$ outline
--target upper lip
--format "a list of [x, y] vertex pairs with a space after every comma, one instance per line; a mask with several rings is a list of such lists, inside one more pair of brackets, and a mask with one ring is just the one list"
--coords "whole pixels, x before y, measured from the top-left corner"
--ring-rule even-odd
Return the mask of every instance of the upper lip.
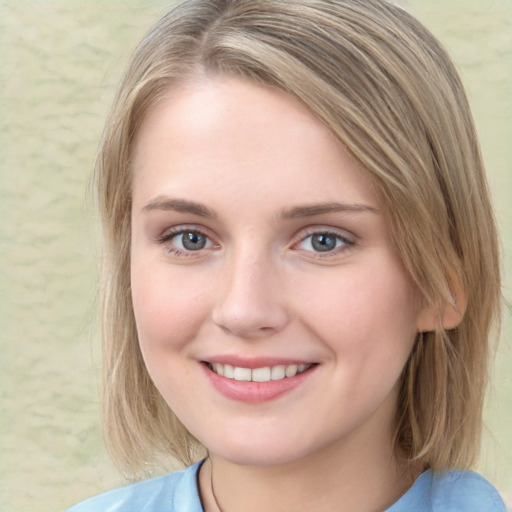
[[221, 355], [204, 358], [202, 361], [208, 363], [227, 364], [236, 367], [247, 368], [251, 369], [268, 367], [272, 367], [280, 365], [288, 366], [290, 365], [313, 364], [314, 362], [309, 360], [293, 358], [273, 357], [254, 357], [248, 358], [235, 355]]

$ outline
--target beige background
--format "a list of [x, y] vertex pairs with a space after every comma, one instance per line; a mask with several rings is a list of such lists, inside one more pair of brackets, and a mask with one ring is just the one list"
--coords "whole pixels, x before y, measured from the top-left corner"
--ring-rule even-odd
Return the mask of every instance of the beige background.
[[[132, 48], [152, 22], [165, 12], [171, 2], [143, 0], [0, 0], [0, 316], [1, 366], [0, 509], [4, 512], [55, 512], [90, 495], [123, 483], [104, 455], [98, 417], [98, 338], [96, 329], [94, 296], [98, 251], [95, 211], [85, 199], [87, 178], [115, 84]], [[503, 239], [507, 298], [511, 301], [512, 242], [512, 0], [410, 0], [404, 3], [437, 34], [450, 50], [466, 82], [480, 132]], [[494, 386], [486, 412], [488, 428], [480, 470], [511, 498], [512, 494], [512, 348], [510, 311], [506, 313], [497, 359]]]

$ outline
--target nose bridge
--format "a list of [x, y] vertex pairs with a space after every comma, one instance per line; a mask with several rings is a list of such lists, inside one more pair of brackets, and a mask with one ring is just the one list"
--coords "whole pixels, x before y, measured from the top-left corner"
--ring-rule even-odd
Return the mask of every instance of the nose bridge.
[[278, 263], [269, 251], [261, 248], [256, 249], [252, 243], [240, 247], [231, 254], [226, 260], [218, 296], [213, 312], [213, 321], [225, 331], [240, 337], [248, 338], [268, 336], [282, 329], [288, 323], [288, 314], [283, 300], [282, 285]]

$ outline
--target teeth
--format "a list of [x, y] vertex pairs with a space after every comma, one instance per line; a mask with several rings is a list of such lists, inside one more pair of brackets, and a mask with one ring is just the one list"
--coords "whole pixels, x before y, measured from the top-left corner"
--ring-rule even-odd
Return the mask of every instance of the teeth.
[[227, 365], [221, 365], [221, 364], [218, 366], [224, 366], [223, 376], [227, 378], [234, 379], [234, 367], [230, 365], [226, 364]]
[[252, 379], [252, 375], [251, 369], [239, 367], [235, 367], [234, 370], [234, 379], [238, 381], [251, 381]]
[[286, 377], [292, 377], [297, 374], [298, 367], [297, 366], [297, 365], [290, 365], [286, 367], [285, 373]]
[[212, 371], [227, 378], [239, 381], [268, 382], [292, 377], [303, 372], [312, 366], [311, 364], [289, 365], [279, 365], [271, 367], [264, 367], [252, 369], [241, 367], [233, 367], [232, 365], [216, 363], [212, 363], [208, 365]]
[[251, 373], [252, 373], [252, 381], [259, 382], [266, 382], [271, 380], [271, 371], [270, 367], [263, 367], [265, 368], [261, 368], [253, 369]]
[[280, 380], [284, 378], [285, 378], [286, 372], [286, 367], [283, 365], [278, 365], [280, 366], [276, 366], [271, 369], [271, 380]]

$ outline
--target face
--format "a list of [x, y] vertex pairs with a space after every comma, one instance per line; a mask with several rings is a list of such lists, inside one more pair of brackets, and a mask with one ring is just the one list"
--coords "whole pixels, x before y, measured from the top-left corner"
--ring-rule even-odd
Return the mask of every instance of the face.
[[394, 249], [378, 199], [366, 174], [325, 126], [300, 103], [285, 94], [232, 78], [204, 79], [172, 91], [145, 117], [134, 148], [131, 266], [133, 304], [142, 353], [153, 382], [181, 421], [213, 454], [236, 463], [260, 465], [294, 461], [327, 450], [343, 450], [371, 439], [390, 440], [396, 406], [397, 382], [414, 343], [419, 314], [416, 292]]

